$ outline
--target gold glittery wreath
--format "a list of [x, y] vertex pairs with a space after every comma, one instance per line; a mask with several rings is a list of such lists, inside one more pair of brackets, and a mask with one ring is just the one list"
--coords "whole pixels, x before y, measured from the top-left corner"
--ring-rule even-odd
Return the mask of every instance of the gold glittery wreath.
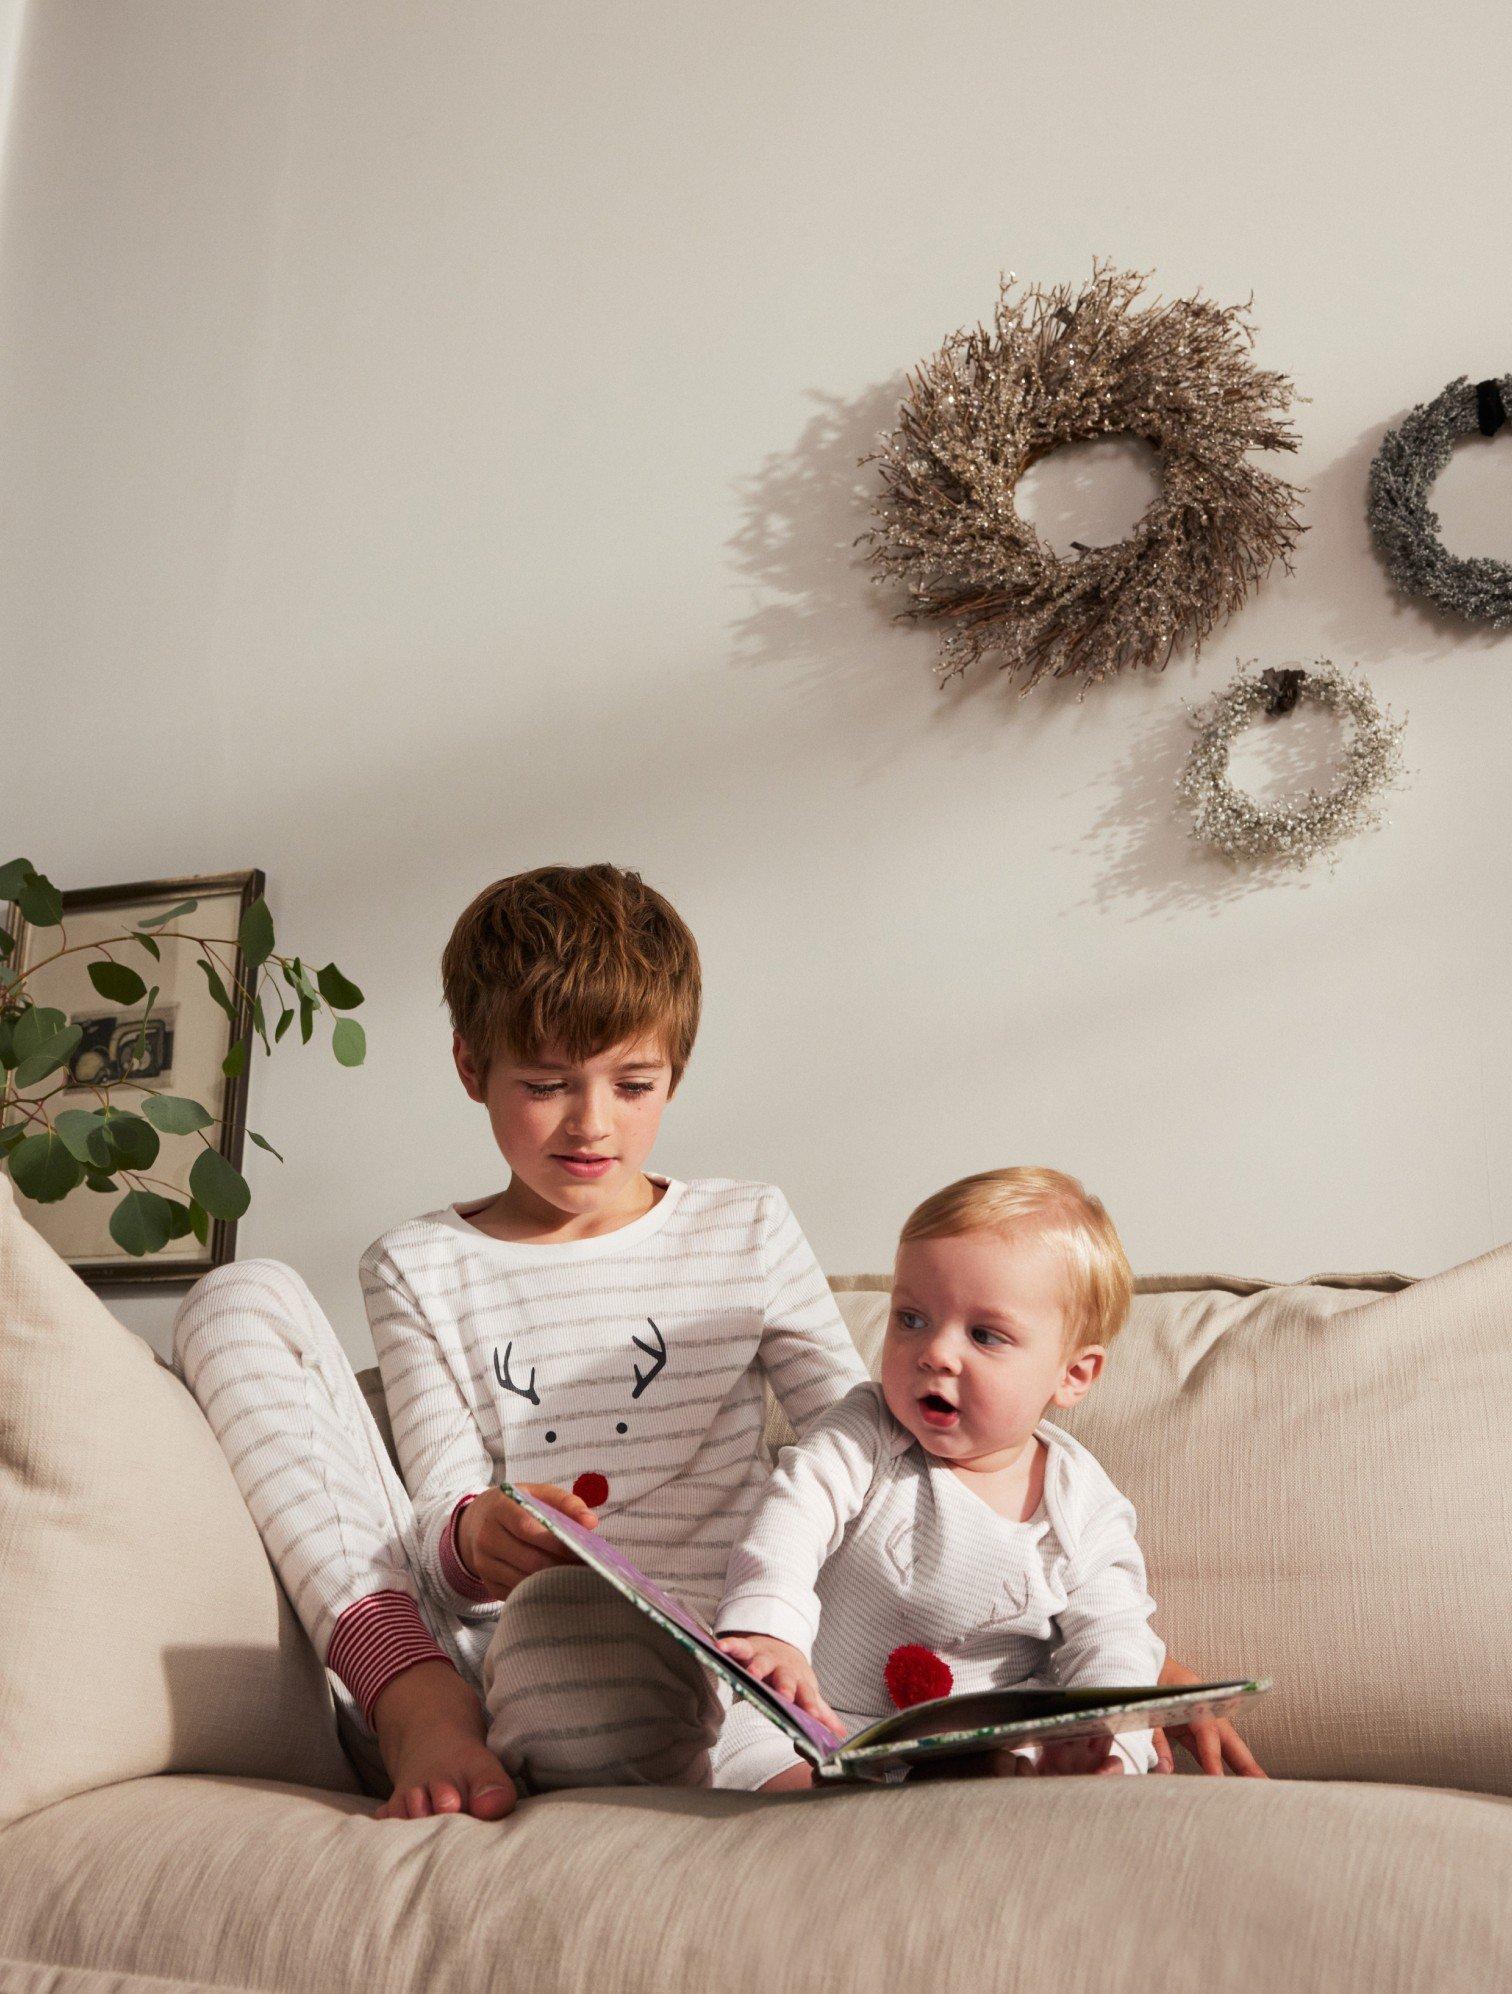
[[[911, 599], [900, 615], [943, 627], [939, 673], [947, 680], [989, 654], [1028, 690], [1043, 677], [1079, 676], [1085, 689], [1127, 667], [1163, 667], [1180, 642], [1201, 640], [1236, 608], [1279, 556], [1286, 568], [1301, 526], [1292, 510], [1302, 491], [1245, 461], [1250, 449], [1295, 450], [1299, 439], [1282, 415], [1296, 396], [1288, 377], [1253, 366], [1246, 305], [1222, 307], [1199, 297], [1135, 310], [1146, 273], [1118, 273], [1094, 260], [1092, 279], [1074, 299], [1068, 285], [1011, 296], [1014, 277], [1004, 278], [992, 326], [958, 331], [910, 376], [897, 429], [861, 462], [879, 462], [883, 489], [873, 508], [880, 525], [867, 535], [878, 580], [901, 579]], [[1109, 434], [1138, 435], [1160, 452], [1163, 490], [1123, 541], [1058, 558], [1015, 508], [1014, 492], [1028, 467], [1063, 444]]]

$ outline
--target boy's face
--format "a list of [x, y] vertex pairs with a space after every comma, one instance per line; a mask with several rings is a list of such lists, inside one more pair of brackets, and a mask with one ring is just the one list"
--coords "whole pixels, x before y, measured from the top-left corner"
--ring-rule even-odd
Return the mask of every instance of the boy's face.
[[1067, 1274], [1062, 1251], [1029, 1230], [1016, 1229], [1008, 1233], [983, 1230], [953, 1237], [908, 1241], [899, 1247], [889, 1323], [884, 1342], [881, 1382], [890, 1412], [932, 1456], [988, 1472], [1013, 1460], [1050, 1404], [1069, 1406], [1083, 1395], [1099, 1372], [1105, 1353], [1100, 1345], [1067, 1351]]
[[582, 1061], [569, 1061], [556, 1046], [542, 1047], [534, 1060], [518, 1061], [503, 1051], [495, 1056], [483, 1086], [463, 1040], [454, 1034], [454, 1056], [467, 1093], [487, 1106], [495, 1139], [513, 1174], [511, 1196], [520, 1184], [549, 1210], [577, 1219], [611, 1216], [643, 1195], [642, 1169], [652, 1150], [672, 1087], [671, 1066], [663, 1047], [654, 1039], [629, 1040]]

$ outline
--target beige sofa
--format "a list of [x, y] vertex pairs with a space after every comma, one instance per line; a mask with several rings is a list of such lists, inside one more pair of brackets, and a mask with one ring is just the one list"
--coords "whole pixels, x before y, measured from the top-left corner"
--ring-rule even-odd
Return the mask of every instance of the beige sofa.
[[[584, 1990], [926, 1990], [1488, 1990], [1512, 1986], [1512, 1524], [1505, 1420], [1512, 1389], [1512, 1248], [1413, 1285], [1391, 1276], [1279, 1286], [1201, 1278], [1146, 1282], [1106, 1378], [1073, 1423], [1136, 1502], [1165, 1635], [1175, 1653], [1203, 1671], [1269, 1673], [1277, 1685], [1247, 1726], [1274, 1779], [970, 1782], [782, 1797], [601, 1790], [530, 1800], [501, 1825], [456, 1818], [380, 1824], [340, 1748], [325, 1676], [276, 1584], [220, 1453], [186, 1390], [41, 1243], [0, 1178], [0, 1989]], [[886, 1305], [880, 1283], [836, 1283], [860, 1346], [873, 1349]]]

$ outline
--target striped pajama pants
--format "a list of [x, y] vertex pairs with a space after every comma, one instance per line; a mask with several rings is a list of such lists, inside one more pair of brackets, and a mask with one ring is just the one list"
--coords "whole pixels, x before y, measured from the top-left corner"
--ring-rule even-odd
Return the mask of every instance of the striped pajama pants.
[[[173, 1324], [174, 1363], [217, 1437], [285, 1591], [322, 1660], [332, 1659], [333, 1639], [364, 1621], [350, 1610], [377, 1595], [407, 1595], [431, 1639], [479, 1697], [489, 1715], [489, 1746], [529, 1789], [614, 1784], [708, 1785], [751, 1790], [794, 1763], [793, 1751], [774, 1727], [743, 1703], [733, 1708], [722, 1684], [597, 1575], [575, 1565], [546, 1571], [523, 1582], [506, 1600], [459, 1609], [437, 1594], [418, 1551], [413, 1505], [334, 1331], [302, 1277], [280, 1261], [256, 1258], [212, 1270], [186, 1295]], [[372, 1727], [339, 1672], [330, 1675], [347, 1749], [372, 1792], [389, 1791]], [[415, 1661], [431, 1653], [417, 1633]], [[353, 1646], [344, 1634], [338, 1660]]]

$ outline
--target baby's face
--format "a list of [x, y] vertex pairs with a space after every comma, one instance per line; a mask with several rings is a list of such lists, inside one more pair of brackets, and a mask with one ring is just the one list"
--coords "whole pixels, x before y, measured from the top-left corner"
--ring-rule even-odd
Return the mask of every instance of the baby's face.
[[1028, 1232], [979, 1231], [957, 1236], [906, 1242], [898, 1251], [890, 1319], [884, 1343], [881, 1383], [889, 1411], [934, 1457], [990, 1471], [999, 1455], [1006, 1466], [1028, 1438], [1049, 1404], [1072, 1404], [1086, 1388], [1084, 1352], [1067, 1351], [1067, 1273], [1061, 1250]]

